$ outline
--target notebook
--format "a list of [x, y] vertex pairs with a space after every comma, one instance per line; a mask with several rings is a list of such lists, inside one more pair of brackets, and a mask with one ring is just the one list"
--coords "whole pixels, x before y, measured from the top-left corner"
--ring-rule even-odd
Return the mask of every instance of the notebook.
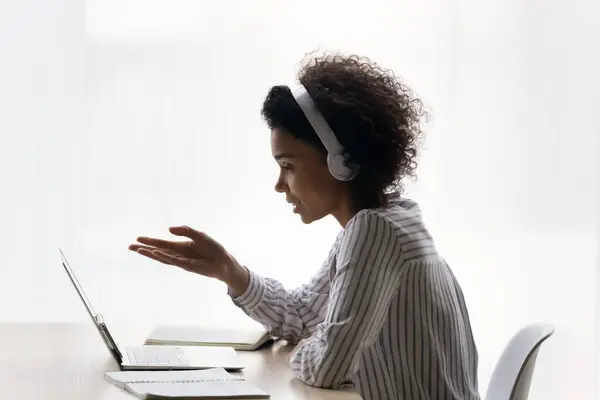
[[269, 394], [246, 381], [242, 376], [232, 375], [222, 368], [212, 368], [203, 370], [145, 371], [107, 372], [104, 376], [106, 380], [122, 388], [141, 399], [237, 399], [266, 399], [271, 398]]
[[155, 327], [153, 331], [147, 337], [145, 344], [152, 345], [206, 346], [221, 346], [232, 347], [236, 350], [243, 351], [253, 351], [258, 349], [267, 344], [272, 343], [275, 338], [270, 332], [266, 331], [263, 327], [246, 329], [235, 329], [213, 328], [193, 326], [171, 326], [165, 325]]

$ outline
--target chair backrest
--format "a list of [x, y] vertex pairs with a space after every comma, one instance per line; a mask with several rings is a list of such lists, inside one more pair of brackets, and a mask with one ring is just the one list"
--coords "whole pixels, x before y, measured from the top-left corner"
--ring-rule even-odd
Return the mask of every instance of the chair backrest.
[[500, 357], [493, 372], [486, 394], [485, 400], [527, 400], [531, 383], [532, 376], [540, 346], [549, 337], [554, 333], [554, 326], [546, 324], [531, 324], [521, 329], [511, 338]]

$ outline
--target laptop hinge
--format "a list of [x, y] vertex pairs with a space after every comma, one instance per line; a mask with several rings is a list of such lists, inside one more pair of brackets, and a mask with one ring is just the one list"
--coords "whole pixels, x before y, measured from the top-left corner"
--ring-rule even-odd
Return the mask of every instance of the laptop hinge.
[[105, 323], [101, 314], [97, 314], [95, 318], [97, 325], [102, 336], [107, 346], [111, 352], [120, 366], [122, 364], [123, 358], [122, 354], [117, 344], [112, 337]]

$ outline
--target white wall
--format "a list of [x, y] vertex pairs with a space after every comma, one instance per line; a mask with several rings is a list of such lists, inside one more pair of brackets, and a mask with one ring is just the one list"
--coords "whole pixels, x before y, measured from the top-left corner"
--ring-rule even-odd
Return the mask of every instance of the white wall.
[[84, 134], [84, 83], [85, 11], [83, 2], [71, 0], [44, 2], [34, 0], [0, 1], [0, 181], [2, 188], [0, 199], [0, 320], [24, 320], [42, 318], [54, 319], [61, 316], [62, 298], [54, 285], [57, 268], [57, 243], [73, 242], [77, 221], [73, 220], [74, 194], [80, 190], [73, 183], [77, 166], [74, 157], [78, 150], [76, 144]]
[[436, 1], [405, 3], [371, 0], [370, 7], [334, 2], [236, 2], [237, 7], [191, 1], [88, 0], [86, 9], [75, 1], [41, 2], [31, 0], [0, 5], [0, 46], [4, 49], [0, 69], [0, 150], [5, 193], [1, 210], [3, 251], [0, 255], [0, 320], [84, 320], [86, 316], [58, 263], [57, 246], [63, 246], [94, 305], [112, 321], [123, 324], [149, 324], [157, 322], [201, 323], [214, 316], [219, 324], [253, 324], [231, 306], [222, 285], [141, 259], [125, 249], [138, 234], [164, 236], [168, 225], [184, 223], [210, 232], [257, 272], [279, 278], [291, 287], [303, 282], [318, 267], [339, 228], [330, 220], [303, 227], [273, 189], [276, 167], [270, 156], [269, 136], [258, 111], [270, 85], [294, 82], [295, 68], [304, 53], [317, 47], [362, 53], [401, 74], [430, 107], [435, 119], [427, 128], [428, 135], [418, 182], [408, 192], [422, 204], [427, 222], [464, 287], [479, 348], [482, 393], [505, 342], [522, 325], [536, 319], [556, 324], [557, 333], [541, 351], [531, 399], [593, 399], [595, 392], [598, 329], [597, 204], [597, 121], [599, 79], [594, 74], [599, 58], [594, 37], [599, 37], [598, 5], [588, 2]]

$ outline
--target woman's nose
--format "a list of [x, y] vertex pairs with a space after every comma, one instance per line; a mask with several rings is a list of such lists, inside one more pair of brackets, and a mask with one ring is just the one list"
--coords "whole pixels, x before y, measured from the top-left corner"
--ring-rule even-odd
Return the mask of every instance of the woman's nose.
[[279, 176], [274, 188], [276, 192], [281, 193], [285, 192], [285, 188], [286, 186], [281, 176]]

